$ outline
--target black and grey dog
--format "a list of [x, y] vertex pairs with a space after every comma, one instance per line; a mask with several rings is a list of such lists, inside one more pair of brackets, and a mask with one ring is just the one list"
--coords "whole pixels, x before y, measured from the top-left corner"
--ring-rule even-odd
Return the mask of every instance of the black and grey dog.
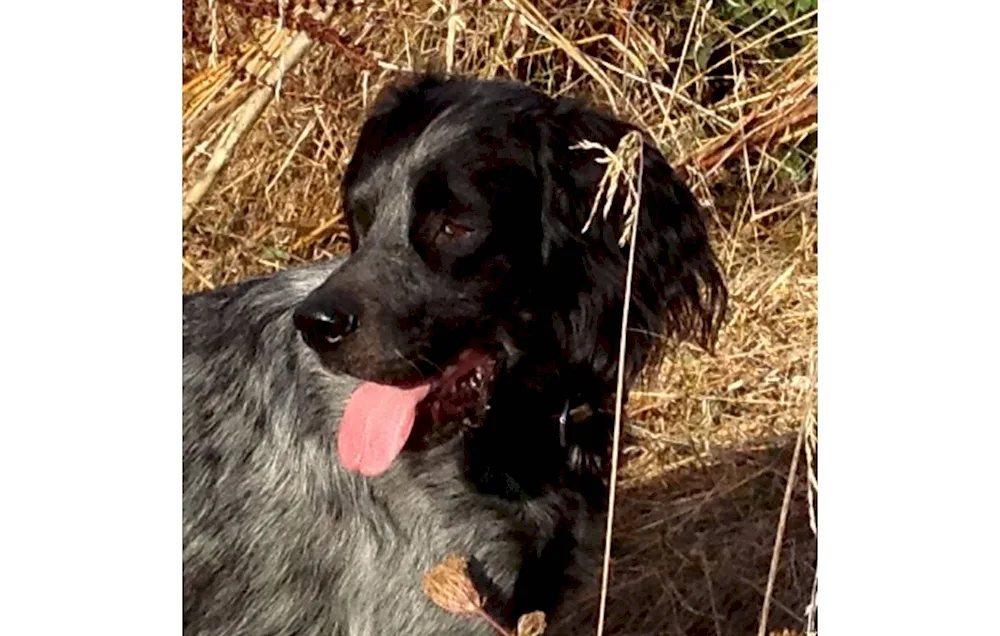
[[[425, 77], [384, 93], [363, 127], [342, 187], [353, 253], [345, 259], [306, 267], [183, 298], [184, 628], [187, 635], [347, 636], [492, 634], [485, 623], [447, 614], [422, 596], [420, 575], [451, 552], [465, 555], [490, 612], [510, 625], [523, 612], [542, 609], [555, 619], [567, 589], [598, 571], [610, 444], [628, 250], [618, 245], [622, 222], [613, 215], [583, 231], [605, 168], [579, 142], [589, 140], [613, 148], [633, 126], [569, 100], [553, 99], [515, 82]], [[632, 383], [664, 339], [690, 337], [709, 344], [725, 311], [726, 293], [695, 201], [658, 151], [647, 141], [642, 154], [643, 175], [625, 377]]]

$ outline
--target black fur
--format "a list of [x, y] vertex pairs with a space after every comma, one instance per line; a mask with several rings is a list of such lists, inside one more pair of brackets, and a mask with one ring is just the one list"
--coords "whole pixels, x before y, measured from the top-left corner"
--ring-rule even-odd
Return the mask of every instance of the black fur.
[[[352, 243], [352, 256], [184, 298], [184, 622], [186, 634], [372, 634], [490, 634], [489, 628], [468, 618], [450, 616], [421, 597], [419, 575], [451, 551], [473, 557], [473, 572], [494, 614], [511, 624], [520, 613], [540, 608], [558, 616], [562, 590], [594, 574], [606, 488], [611, 420], [607, 410], [614, 396], [628, 248], [618, 247], [619, 220], [599, 221], [581, 235], [603, 172], [594, 152], [570, 148], [585, 139], [614, 148], [631, 126], [572, 101], [551, 99], [518, 83], [426, 77], [383, 94], [364, 126], [342, 187]], [[694, 199], [652, 144], [647, 142], [629, 328], [627, 379], [631, 384], [665, 337], [692, 337], [709, 346], [722, 318], [727, 296]], [[444, 417], [422, 407], [405, 450], [385, 473], [366, 479], [339, 465], [333, 438], [347, 398], [359, 380], [408, 386], [426, 381], [472, 344], [497, 364], [482, 408]], [[336, 319], [337, 338], [321, 338], [314, 317]]]

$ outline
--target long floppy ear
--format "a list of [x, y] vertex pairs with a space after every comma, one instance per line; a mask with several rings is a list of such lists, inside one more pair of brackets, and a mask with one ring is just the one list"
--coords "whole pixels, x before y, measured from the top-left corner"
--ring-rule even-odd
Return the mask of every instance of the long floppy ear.
[[[365, 165], [375, 164], [380, 153], [384, 153], [400, 140], [409, 139], [448, 106], [443, 101], [428, 107], [427, 94], [445, 84], [446, 80], [439, 75], [428, 73], [419, 73], [383, 88], [374, 101], [359, 132], [352, 155], [341, 182], [342, 201], [347, 202], [349, 190], [358, 179]], [[357, 250], [358, 236], [352, 215], [346, 214], [347, 224], [352, 250]], [[418, 118], [413, 113], [420, 113]]]
[[[585, 141], [595, 142], [613, 150], [634, 126], [563, 99], [541, 120], [538, 153], [538, 169], [541, 174], [543, 201], [543, 254], [549, 279], [545, 282], [557, 334], [572, 362], [586, 365], [602, 380], [611, 384], [616, 379], [629, 246], [620, 247], [624, 187], [620, 187], [607, 221], [598, 215], [584, 235], [582, 231], [592, 208], [606, 166], [595, 162], [600, 153], [571, 147]], [[632, 381], [667, 338], [691, 338], [711, 350], [726, 309], [727, 292], [709, 241], [703, 217], [693, 196], [650, 140], [643, 140], [642, 176], [629, 325], [626, 377]]]

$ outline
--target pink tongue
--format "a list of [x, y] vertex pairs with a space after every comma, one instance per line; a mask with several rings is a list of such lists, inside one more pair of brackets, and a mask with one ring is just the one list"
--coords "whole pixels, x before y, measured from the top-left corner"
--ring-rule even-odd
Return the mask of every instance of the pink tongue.
[[407, 389], [366, 382], [356, 388], [350, 397], [338, 429], [337, 440], [338, 451], [342, 465], [349, 470], [368, 476], [374, 476], [386, 471], [402, 449], [413, 427], [417, 403], [426, 397], [430, 390], [429, 384]]

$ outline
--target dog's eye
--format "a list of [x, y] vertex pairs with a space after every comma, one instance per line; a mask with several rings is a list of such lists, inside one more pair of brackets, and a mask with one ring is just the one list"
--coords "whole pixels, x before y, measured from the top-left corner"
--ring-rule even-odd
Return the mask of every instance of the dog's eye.
[[450, 240], [460, 239], [470, 234], [473, 230], [468, 227], [451, 220], [445, 220], [441, 225], [439, 237]]

